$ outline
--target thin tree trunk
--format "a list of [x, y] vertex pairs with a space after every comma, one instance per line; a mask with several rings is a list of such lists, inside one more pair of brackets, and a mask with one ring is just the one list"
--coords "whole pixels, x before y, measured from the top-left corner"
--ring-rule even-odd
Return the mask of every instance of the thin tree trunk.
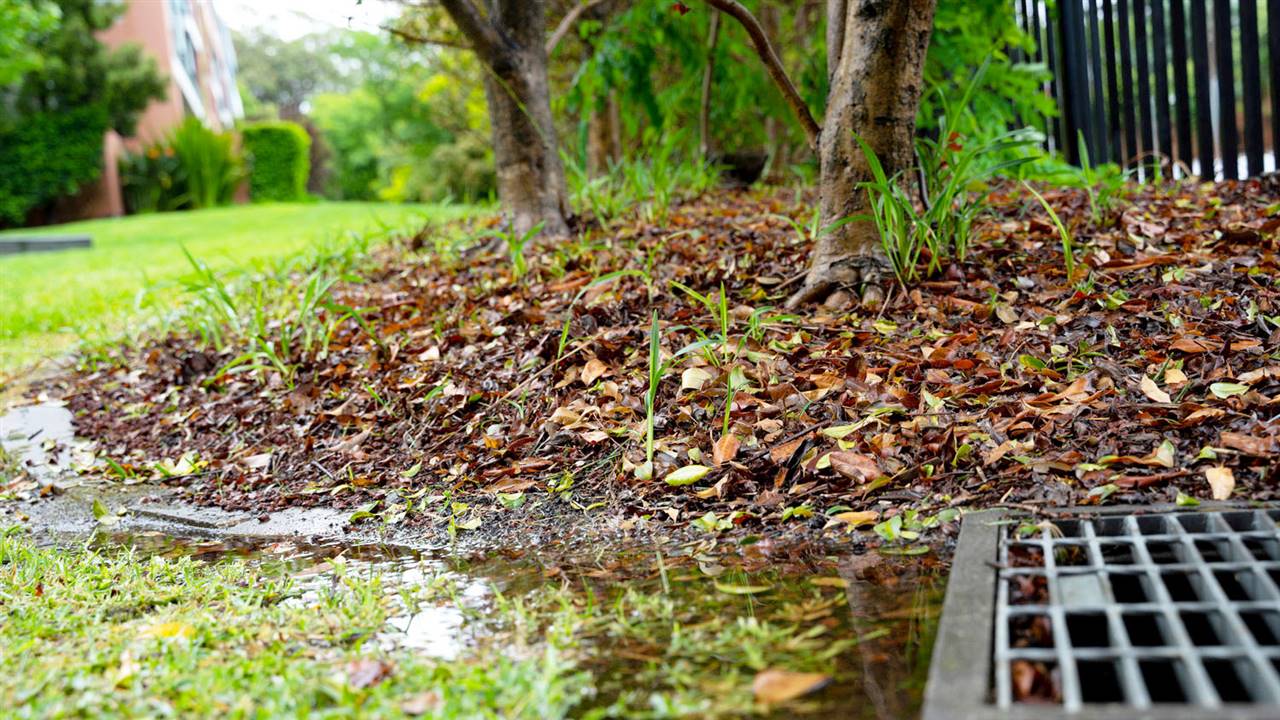
[[620, 116], [620, 103], [617, 91], [611, 88], [608, 95], [609, 159], [615, 163], [622, 161], [623, 127]]
[[708, 159], [710, 151], [710, 112], [714, 75], [715, 55], [718, 42], [720, 23], [720, 12], [711, 13], [706, 50], [706, 60], [701, 88], [701, 98], [699, 114], [699, 149], [703, 160]]
[[442, 0], [442, 5], [471, 44], [487, 70], [485, 88], [491, 123], [498, 190], [505, 207], [513, 214], [513, 231], [523, 234], [541, 223], [546, 234], [567, 235], [567, 190], [550, 108], [546, 63], [545, 0], [489, 0], [487, 16], [480, 13], [471, 0]]
[[[821, 215], [824, 226], [842, 219], [867, 213], [867, 196], [858, 184], [871, 179], [870, 168], [854, 137], [861, 137], [875, 152], [888, 175], [912, 167], [914, 123], [922, 87], [922, 75], [937, 0], [848, 0], [840, 40], [841, 49], [834, 70], [819, 146], [821, 173]], [[840, 285], [864, 285], [864, 303], [877, 301], [884, 262], [876, 226], [867, 218], [846, 224], [818, 238], [804, 286], [788, 303], [794, 305], [821, 298]]]

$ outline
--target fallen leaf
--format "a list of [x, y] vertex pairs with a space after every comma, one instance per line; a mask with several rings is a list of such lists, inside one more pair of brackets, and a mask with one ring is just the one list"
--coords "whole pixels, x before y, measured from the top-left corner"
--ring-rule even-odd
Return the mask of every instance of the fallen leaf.
[[832, 519], [846, 523], [852, 527], [875, 524], [879, 517], [878, 511], [869, 510], [867, 511], [851, 511], [839, 513], [832, 516]]
[[735, 458], [740, 446], [740, 441], [736, 435], [730, 433], [721, 437], [713, 446], [713, 464], [718, 466]]
[[195, 635], [195, 628], [188, 624], [181, 622], [175, 621], [153, 625], [142, 631], [142, 637], [152, 637], [164, 640], [176, 640], [183, 641], [190, 640]]
[[580, 437], [586, 442], [592, 444], [598, 443], [606, 441], [609, 437], [607, 433], [601, 430], [593, 430], [582, 433]]
[[666, 476], [664, 480], [668, 485], [675, 486], [683, 486], [692, 484], [700, 480], [707, 475], [711, 468], [707, 466], [699, 465], [688, 465], [673, 471]]
[[597, 358], [592, 358], [586, 362], [580, 374], [580, 378], [584, 385], [590, 387], [594, 382], [608, 371], [608, 366]]
[[1222, 382], [1218, 382], [1210, 385], [1210, 392], [1216, 397], [1220, 399], [1226, 399], [1230, 397], [1243, 394], [1248, 391], [1249, 387], [1240, 383]]
[[1249, 455], [1264, 456], [1280, 452], [1280, 439], [1273, 437], [1257, 437], [1235, 432], [1223, 431], [1220, 435], [1219, 446], [1235, 450]]
[[416, 694], [402, 701], [400, 705], [401, 711], [410, 716], [422, 716], [439, 708], [441, 704], [441, 699], [438, 693], [431, 691]]
[[1233, 471], [1229, 468], [1221, 466], [1205, 468], [1204, 472], [1211, 489], [1213, 500], [1228, 500], [1235, 487]]
[[681, 375], [681, 391], [691, 390], [696, 391], [701, 390], [703, 386], [714, 378], [714, 374], [710, 371], [704, 368], [698, 367], [692, 367], [683, 371]]
[[347, 663], [345, 670], [348, 684], [354, 689], [362, 689], [373, 686], [383, 681], [391, 675], [392, 665], [386, 661], [374, 659], [359, 659]]
[[830, 683], [830, 677], [820, 673], [806, 673], [770, 668], [757, 673], [752, 685], [753, 693], [758, 701], [768, 704], [776, 704], [785, 702], [818, 690]]
[[1166, 404], [1173, 402], [1170, 395], [1161, 389], [1153, 379], [1144, 375], [1140, 383], [1140, 387], [1143, 393], [1154, 402]]
[[830, 466], [841, 476], [858, 483], [874, 479], [882, 474], [879, 467], [874, 458], [866, 455], [852, 452], [837, 451], [829, 454]]
[[1189, 380], [1181, 369], [1170, 367], [1165, 370], [1164, 375], [1164, 380], [1167, 385], [1176, 385], [1185, 384]]
[[772, 590], [773, 585], [731, 585], [718, 582], [714, 582], [716, 589], [723, 593], [737, 595], [746, 595], [762, 593]]

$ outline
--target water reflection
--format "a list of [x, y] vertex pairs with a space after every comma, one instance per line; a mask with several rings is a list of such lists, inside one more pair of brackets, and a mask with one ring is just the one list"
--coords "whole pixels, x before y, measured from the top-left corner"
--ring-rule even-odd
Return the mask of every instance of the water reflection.
[[[732, 682], [734, 688], [749, 687], [757, 670], [751, 647], [729, 646], [702, 654], [688, 642], [723, 642], [725, 634], [742, 633], [746, 644], [764, 627], [790, 629], [804, 658], [834, 650], [832, 681], [820, 691], [784, 706], [776, 716], [911, 718], [919, 714], [930, 652], [943, 592], [943, 566], [932, 555], [904, 558], [875, 554], [836, 556], [821, 547], [706, 542], [674, 547], [592, 547], [588, 553], [560, 547], [537, 552], [510, 550], [459, 558], [443, 550], [425, 551], [378, 545], [308, 545], [296, 542], [213, 541], [196, 542], [155, 534], [98, 537], [98, 545], [129, 545], [146, 554], [187, 555], [207, 561], [236, 557], [292, 576], [300, 592], [287, 602], [312, 604], [344, 574], [378, 573], [392, 614], [377, 641], [382, 648], [408, 650], [445, 661], [519, 650], [488, 641], [503, 637], [497, 597], [522, 599], [533, 608], [540, 593], [565, 592], [577, 612], [596, 612], [574, 629], [580, 667], [592, 673], [596, 691], [593, 708], [620, 701], [634, 708], [651, 692], [669, 691], [668, 674], [682, 671]], [[642, 611], [646, 599], [663, 601], [667, 617]], [[630, 632], [630, 625], [647, 623], [645, 632]], [[708, 627], [719, 628], [708, 636], [697, 633]]]

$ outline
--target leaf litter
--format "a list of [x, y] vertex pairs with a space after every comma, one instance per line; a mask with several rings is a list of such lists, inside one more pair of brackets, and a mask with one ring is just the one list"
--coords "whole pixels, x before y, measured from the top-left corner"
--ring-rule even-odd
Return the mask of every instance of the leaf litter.
[[[573, 241], [530, 245], [526, 274], [518, 278], [504, 249], [461, 243], [455, 252], [421, 251], [430, 231], [376, 256], [365, 274], [336, 283], [320, 314], [342, 313], [319, 349], [290, 349], [287, 377], [271, 365], [234, 373], [223, 371], [237, 353], [180, 333], [112, 351], [111, 363], [72, 370], [38, 386], [75, 410], [77, 431], [98, 441], [100, 456], [117, 467], [158, 467], [157, 481], [185, 489], [193, 501], [261, 512], [318, 504], [361, 509], [360, 518], [449, 527], [450, 533], [501, 521], [537, 507], [667, 521], [759, 530], [790, 523], [846, 531], [880, 521], [881, 537], [900, 538], [904, 511], [1011, 503], [1027, 508], [1108, 502], [1147, 503], [1227, 496], [1272, 499], [1280, 448], [1280, 178], [1134, 189], [1125, 210], [1104, 227], [1091, 224], [1084, 192], [1053, 189], [1044, 198], [1072, 229], [1082, 267], [1067, 278], [1055, 228], [1037, 202], [1012, 184], [990, 190], [991, 212], [975, 226], [971, 255], [907, 290], [894, 286], [882, 308], [856, 309], [842, 290], [823, 306], [787, 313], [782, 303], [804, 268], [809, 247], [780, 216], [805, 217], [814, 198], [788, 191], [722, 192], [674, 206], [664, 227], [633, 219], [606, 229], [586, 223]], [[656, 376], [651, 415], [645, 399]]]

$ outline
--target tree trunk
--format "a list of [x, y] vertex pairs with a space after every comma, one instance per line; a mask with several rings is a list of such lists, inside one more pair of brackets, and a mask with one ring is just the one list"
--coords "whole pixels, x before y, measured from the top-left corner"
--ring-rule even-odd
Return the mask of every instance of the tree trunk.
[[470, 43], [487, 70], [485, 89], [491, 124], [499, 197], [512, 216], [514, 232], [523, 234], [542, 222], [545, 234], [567, 235], [567, 190], [550, 108], [547, 74], [545, 0], [488, 0], [488, 15], [482, 15], [471, 0], [442, 0], [441, 4]]
[[[912, 167], [914, 123], [922, 87], [922, 76], [937, 0], [829, 0], [829, 22], [837, 20], [838, 14], [830, 11], [831, 6], [843, 6], [843, 28], [828, 28], [829, 51], [831, 85], [819, 143], [822, 225], [868, 212], [866, 193], [858, 184], [871, 179], [869, 166], [854, 137], [861, 137], [874, 151], [889, 176]], [[877, 229], [870, 219], [852, 221], [817, 239], [804, 285], [790, 300], [790, 306], [822, 298], [840, 286], [863, 286], [863, 301], [871, 304], [881, 299], [879, 285], [885, 265]]]
[[553, 235], [567, 235], [567, 189], [550, 107], [545, 48], [545, 17], [543, 0], [490, 0], [490, 19], [515, 45], [510, 50], [511, 62], [492, 68], [494, 72], [485, 85], [492, 129], [495, 164], [499, 196], [512, 214], [515, 233], [522, 234], [543, 222], [543, 232]]

